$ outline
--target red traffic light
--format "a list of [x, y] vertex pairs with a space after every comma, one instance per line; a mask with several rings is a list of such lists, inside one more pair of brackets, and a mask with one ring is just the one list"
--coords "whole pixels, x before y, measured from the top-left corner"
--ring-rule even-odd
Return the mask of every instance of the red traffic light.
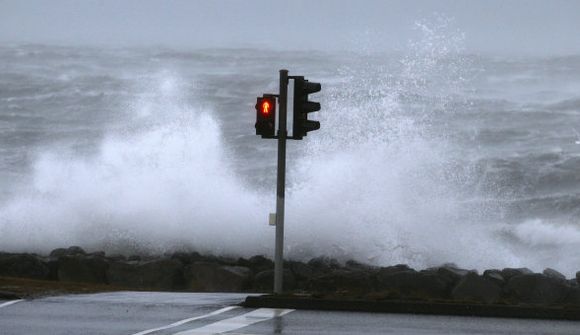
[[276, 108], [276, 99], [271, 95], [266, 95], [257, 98], [257, 102], [255, 106], [256, 110], [256, 122], [255, 126], [257, 135], [262, 135], [263, 138], [275, 138], [275, 130]]
[[272, 106], [270, 101], [265, 99], [262, 102], [261, 107], [261, 111], [263, 115], [267, 116], [271, 111]]

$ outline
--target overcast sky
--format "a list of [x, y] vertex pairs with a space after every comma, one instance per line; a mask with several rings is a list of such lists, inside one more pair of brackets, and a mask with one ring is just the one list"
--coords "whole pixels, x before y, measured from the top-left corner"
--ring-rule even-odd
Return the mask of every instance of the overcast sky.
[[291, 0], [284, 1], [266, 0], [210, 0], [204, 1], [188, 0], [0, 0], [0, 43], [149, 45], [163, 45], [188, 48], [211, 47], [261, 47], [291, 49], [355, 49], [362, 46], [378, 50], [402, 50], [417, 31], [413, 29], [415, 21], [431, 21], [435, 13], [451, 18], [455, 28], [465, 33], [465, 46], [468, 52], [537, 54], [580, 54], [580, 0], [518, 0], [480, 0], [397, 1]]

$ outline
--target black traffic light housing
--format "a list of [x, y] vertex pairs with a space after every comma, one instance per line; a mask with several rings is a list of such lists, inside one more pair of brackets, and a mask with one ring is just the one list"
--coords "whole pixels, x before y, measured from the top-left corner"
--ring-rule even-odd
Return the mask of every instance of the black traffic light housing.
[[319, 111], [321, 108], [320, 103], [311, 101], [308, 100], [308, 95], [314, 93], [318, 92], [322, 89], [320, 83], [316, 83], [305, 80], [303, 76], [294, 76], [290, 77], [294, 80], [293, 129], [292, 139], [301, 140], [310, 131], [316, 130], [320, 128], [320, 122], [311, 120], [308, 120], [308, 113]]
[[261, 97], [258, 97], [257, 100], [256, 107], [255, 105], [257, 115], [256, 120], [255, 129], [256, 127], [256, 135], [261, 135], [262, 138], [275, 138], [276, 121], [276, 99], [274, 95], [265, 94]]

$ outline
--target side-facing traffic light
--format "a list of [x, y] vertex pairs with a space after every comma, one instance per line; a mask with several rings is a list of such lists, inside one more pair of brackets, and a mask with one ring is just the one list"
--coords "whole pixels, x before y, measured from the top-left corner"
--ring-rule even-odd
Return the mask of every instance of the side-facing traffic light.
[[264, 95], [263, 97], [258, 97], [257, 100], [256, 106], [255, 106], [257, 114], [255, 127], [256, 129], [256, 135], [260, 135], [264, 138], [274, 138], [276, 125], [275, 121], [276, 117], [276, 101], [275, 97], [271, 96]]
[[308, 120], [308, 113], [319, 111], [321, 107], [319, 102], [308, 101], [308, 95], [312, 93], [318, 92], [322, 89], [320, 83], [316, 83], [305, 80], [303, 76], [294, 76], [294, 95], [293, 118], [293, 132], [292, 139], [301, 139], [310, 131], [316, 130], [320, 128], [320, 124], [318, 121]]

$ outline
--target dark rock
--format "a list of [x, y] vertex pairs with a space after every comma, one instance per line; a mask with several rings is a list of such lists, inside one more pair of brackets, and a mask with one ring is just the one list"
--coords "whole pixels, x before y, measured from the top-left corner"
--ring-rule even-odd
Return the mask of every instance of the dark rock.
[[77, 246], [72, 246], [68, 248], [59, 248], [52, 250], [50, 254], [49, 253], [49, 257], [54, 258], [59, 258], [65, 256], [70, 256], [85, 255], [87, 254], [81, 247]]
[[15, 277], [37, 279], [48, 279], [50, 274], [50, 270], [46, 263], [43, 262], [40, 258], [35, 255], [29, 254], [16, 254], [0, 253], [0, 276]]
[[446, 281], [449, 288], [456, 286], [459, 281], [465, 276], [469, 273], [478, 273], [474, 270], [469, 270], [457, 268], [454, 264], [446, 264], [440, 267], [430, 268], [422, 272], [435, 273]]
[[218, 256], [214, 258], [213, 262], [216, 262], [222, 265], [233, 266], [237, 266], [237, 259], [233, 258], [234, 257], [222, 256]]
[[57, 276], [59, 281], [92, 283], [101, 284], [107, 284], [106, 272], [109, 265], [105, 259], [101, 257], [68, 256], [63, 256], [58, 258], [58, 265]]
[[374, 291], [376, 288], [375, 279], [368, 271], [360, 270], [350, 271], [341, 269], [316, 277], [310, 281], [309, 286], [312, 291], [326, 293], [335, 292], [364, 293]]
[[119, 254], [115, 254], [107, 257], [108, 260], [112, 262], [122, 262], [127, 261], [127, 257], [123, 255]]
[[22, 299], [23, 297], [23, 296], [19, 294], [14, 292], [4, 291], [0, 291], [0, 299], [3, 300], [13, 300]]
[[138, 264], [135, 262], [126, 263], [128, 262], [112, 262], [109, 266], [106, 272], [107, 282], [111, 285], [127, 288], [138, 288], [143, 286], [141, 276], [138, 269]]
[[47, 279], [57, 281], [58, 279], [58, 264], [59, 266], [58, 260], [54, 259], [49, 259], [47, 263], [46, 264], [49, 270], [49, 273]]
[[175, 252], [169, 257], [173, 259], [180, 261], [183, 265], [189, 265], [195, 262], [198, 262], [203, 260], [203, 256], [196, 252]]
[[437, 273], [441, 274], [442, 275], [448, 274], [448, 273], [458, 277], [458, 278], [462, 278], [467, 275], [470, 274], [478, 274], [476, 270], [472, 270], [462, 269], [457, 267], [447, 266], [442, 266], [437, 269]]
[[310, 260], [307, 264], [307, 265], [311, 267], [315, 273], [316, 274], [327, 273], [332, 271], [333, 270], [338, 269], [341, 267], [339, 262], [335, 259], [334, 259], [327, 257], [318, 257]]
[[[274, 283], [274, 270], [266, 270], [259, 273], [254, 277], [252, 289], [258, 292], [272, 292]], [[294, 275], [288, 269], [284, 269], [283, 274], [283, 291], [289, 291], [294, 290], [296, 283]]]
[[441, 276], [436, 273], [429, 272], [404, 271], [392, 273], [381, 273], [381, 270], [377, 275], [377, 287], [379, 291], [387, 291], [395, 293], [403, 297], [425, 299], [434, 299], [445, 298], [449, 296], [450, 291], [448, 279]]
[[502, 288], [493, 281], [488, 279], [485, 277], [481, 277], [474, 273], [468, 273], [462, 278], [453, 290], [451, 295], [454, 300], [472, 300], [487, 303], [494, 303], [500, 300]]
[[563, 281], [551, 278], [544, 275], [531, 273], [532, 274], [523, 274], [512, 277], [508, 282], [506, 286], [506, 290], [510, 296], [520, 302], [538, 304], [549, 304], [558, 303], [564, 301], [570, 291], [570, 287]]
[[354, 260], [349, 260], [345, 263], [345, 267], [347, 270], [354, 271], [373, 271], [377, 269], [376, 267], [366, 264], [361, 263]]
[[492, 269], [490, 270], [485, 270], [483, 274], [483, 277], [495, 283], [501, 287], [503, 287], [504, 286], [506, 282], [502, 275], [500, 270]]
[[562, 274], [559, 272], [555, 270], [550, 268], [547, 268], [543, 270], [543, 274], [548, 277], [551, 278], [563, 281], [566, 281], [566, 277]]
[[580, 288], [576, 287], [572, 288], [571, 288], [567, 297], [565, 301], [567, 303], [580, 306]]
[[107, 279], [110, 284], [121, 287], [146, 289], [165, 290], [179, 289], [183, 287], [184, 283], [183, 276], [183, 266], [180, 261], [172, 259], [162, 259], [143, 263], [133, 262], [126, 263], [122, 262], [112, 263], [107, 271]]
[[506, 282], [510, 280], [513, 277], [518, 275], [527, 274], [531, 274], [533, 273], [530, 269], [526, 268], [504, 268], [501, 272], [502, 277], [503, 277]]
[[304, 281], [312, 279], [314, 275], [314, 272], [312, 268], [306, 264], [301, 262], [291, 261], [285, 263], [295, 277], [297, 281]]
[[219, 259], [217, 256], [211, 255], [207, 255], [207, 254], [205, 255], [201, 255], [201, 259], [197, 261], [191, 262], [193, 263], [197, 262], [214, 263], [219, 263]]
[[400, 272], [407, 272], [412, 271], [410, 272], [415, 272], [415, 270], [404, 264], [398, 264], [398, 265], [380, 268], [378, 271], [382, 276]]
[[186, 289], [197, 291], [220, 292], [240, 292], [247, 288], [249, 284], [250, 276], [251, 272], [249, 268], [238, 266], [227, 266], [206, 262], [196, 262], [186, 267], [184, 275], [185, 279]]
[[130, 255], [127, 259], [127, 261], [132, 262], [140, 262], [142, 261], [142, 257], [138, 255]]
[[245, 266], [249, 267], [252, 271], [252, 272], [257, 273], [268, 270], [272, 270], [274, 267], [274, 262], [271, 260], [261, 255], [257, 255], [248, 259]]

